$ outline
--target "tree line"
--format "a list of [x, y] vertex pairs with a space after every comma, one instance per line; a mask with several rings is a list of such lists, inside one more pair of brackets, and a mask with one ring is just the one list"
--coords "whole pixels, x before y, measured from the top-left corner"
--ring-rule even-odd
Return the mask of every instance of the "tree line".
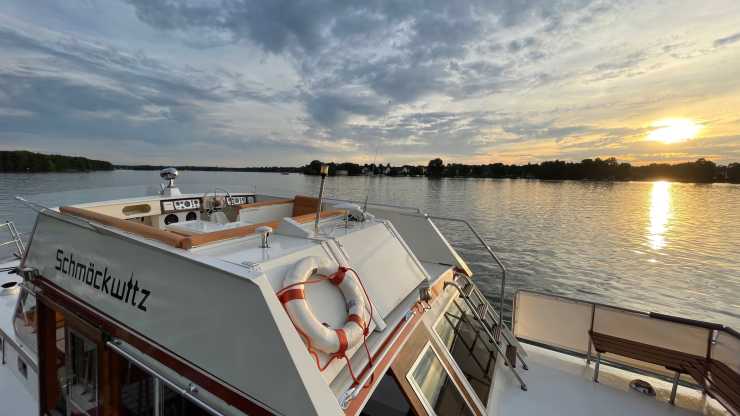
[[86, 157], [54, 155], [43, 154], [26, 151], [0, 151], [0, 172], [73, 172], [88, 171], [113, 170], [114, 166], [110, 162], [85, 158]]
[[[329, 176], [383, 175], [388, 176], [424, 176], [432, 178], [525, 178], [551, 180], [667, 180], [687, 182], [725, 182], [740, 183], [740, 163], [731, 163], [727, 165], [718, 165], [709, 160], [702, 158], [695, 161], [675, 164], [659, 163], [637, 166], [619, 161], [615, 158], [599, 159], [585, 159], [579, 162], [570, 162], [558, 160], [521, 165], [497, 163], [474, 165], [455, 163], [445, 164], [442, 159], [436, 158], [423, 165], [361, 164], [350, 162], [337, 163], [314, 160], [307, 165], [296, 167], [265, 166], [261, 167], [219, 167], [190, 165], [176, 166], [178, 170], [300, 173], [311, 175], [319, 175], [322, 164], [329, 164]], [[0, 151], [0, 172], [66, 172], [122, 169], [133, 170], [159, 170], [170, 165], [114, 165], [109, 162], [81, 157], [50, 155], [25, 151]]]
[[304, 168], [298, 167], [285, 167], [275, 166], [253, 167], [224, 167], [208, 166], [186, 165], [177, 166], [167, 165], [115, 165], [115, 169], [130, 170], [160, 170], [169, 167], [174, 167], [179, 170], [186, 171], [204, 171], [227, 172], [267, 172], [290, 173], [302, 173]]
[[[523, 178], [550, 180], [612, 180], [616, 181], [639, 180], [668, 180], [686, 182], [727, 182], [740, 183], [740, 163], [731, 163], [727, 165], [718, 165], [709, 160], [701, 158], [695, 161], [675, 164], [659, 163], [637, 166], [622, 162], [618, 162], [616, 158], [599, 159], [585, 159], [579, 162], [570, 162], [557, 160], [523, 165], [497, 163], [474, 165], [455, 163], [445, 164], [441, 158], [431, 159], [427, 165], [407, 165], [399, 166], [367, 164], [361, 165], [354, 163], [329, 163], [329, 175], [375, 175], [398, 176], [426, 176], [432, 178]], [[310, 175], [318, 175], [322, 161], [315, 160], [303, 167], [303, 173]]]

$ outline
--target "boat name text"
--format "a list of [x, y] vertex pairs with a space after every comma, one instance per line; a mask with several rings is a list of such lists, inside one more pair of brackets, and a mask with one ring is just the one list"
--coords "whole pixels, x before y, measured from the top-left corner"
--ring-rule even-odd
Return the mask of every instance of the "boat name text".
[[56, 253], [56, 259], [57, 263], [55, 269], [68, 276], [81, 282], [102, 293], [107, 294], [111, 297], [142, 311], [147, 311], [147, 307], [146, 303], [151, 293], [150, 291], [140, 286], [138, 280], [134, 278], [133, 272], [127, 282], [119, 278], [112, 277], [107, 266], [103, 269], [97, 268], [93, 262], [86, 263], [80, 260], [80, 256], [76, 256], [71, 252], [67, 257], [62, 249], [58, 249]]

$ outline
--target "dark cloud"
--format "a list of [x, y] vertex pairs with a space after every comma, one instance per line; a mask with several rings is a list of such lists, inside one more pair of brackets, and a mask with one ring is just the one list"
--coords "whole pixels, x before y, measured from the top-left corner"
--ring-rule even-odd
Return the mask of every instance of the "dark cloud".
[[[256, 149], [339, 155], [373, 154], [377, 145], [386, 154], [469, 156], [540, 141], [574, 154], [610, 144], [622, 146], [623, 138], [645, 133], [625, 128], [599, 128], [595, 119], [604, 114], [630, 114], [676, 101], [678, 95], [652, 94], [653, 105], [623, 99], [612, 103], [584, 95], [582, 87], [586, 82], [602, 82], [604, 95], [621, 79], [649, 73], [675, 56], [698, 57], [740, 40], [740, 33], [720, 38], [700, 52], [691, 40], [671, 33], [643, 44], [630, 37], [604, 41], [600, 33], [625, 15], [606, 15], [630, 0], [414, 0], [398, 2], [388, 0], [346, 1], [313, 0], [125, 0], [108, 6], [122, 12], [119, 30], [134, 27], [145, 34], [130, 37], [103, 29], [105, 20], [88, 27], [90, 7], [77, 15], [77, 5], [65, 6], [61, 27], [30, 15], [38, 10], [29, 6], [26, 15], [0, 20], [0, 49], [5, 54], [0, 66], [0, 137], [54, 137], [76, 143], [104, 138], [107, 143], [143, 143], [148, 152], [175, 147], [201, 155]], [[512, 113], [482, 111], [487, 107], [508, 110]], [[263, 79], [281, 89], [272, 89], [255, 79]], [[567, 105], [583, 97], [583, 105]], [[228, 70], [214, 63], [222, 59]], [[591, 32], [600, 40], [591, 43]], [[24, 18], [36, 26], [25, 26]]]
[[728, 45], [740, 41], [740, 32], [736, 33], [728, 36], [716, 39], [713, 43], [715, 47], [719, 47]]
[[0, 47], [13, 58], [0, 64], [0, 135], [7, 141], [22, 138], [52, 138], [59, 142], [69, 141], [108, 142], [121, 150], [135, 143], [174, 149], [183, 149], [196, 143], [208, 141], [248, 143], [267, 139], [237, 134], [230, 121], [211, 117], [209, 106], [227, 105], [238, 100], [267, 104], [294, 101], [297, 96], [288, 92], [275, 91], [255, 83], [246, 81], [240, 75], [218, 70], [207, 72], [169, 65], [138, 52], [125, 51], [106, 45], [63, 36], [52, 32], [27, 32], [6, 26], [0, 28]]
[[[487, 71], [468, 67], [465, 73], [459, 75], [451, 61], [465, 61], [473, 50], [489, 49], [503, 52], [502, 47], [495, 39], [500, 30], [531, 22], [544, 22], [550, 32], [556, 31], [568, 14], [591, 15], [602, 13], [609, 7], [599, 0], [529, 0], [518, 2], [507, 0], [472, 0], [457, 2], [442, 0], [419, 0], [396, 2], [383, 0], [335, 2], [323, 0], [297, 1], [220, 0], [209, 3], [167, 0], [126, 0], [134, 7], [139, 18], [154, 27], [200, 38], [205, 31], [233, 43], [248, 42], [271, 54], [285, 54], [294, 59], [306, 86], [305, 107], [314, 122], [328, 126], [342, 122], [351, 114], [374, 115], [376, 107], [370, 103], [391, 100], [394, 105], [409, 103], [431, 94], [441, 94], [456, 97], [469, 94], [481, 95], [502, 90], [511, 80], [502, 69], [510, 58], [502, 57], [502, 62], [489, 62]], [[535, 49], [542, 44], [540, 39], [529, 36], [505, 44], [509, 52], [529, 51], [521, 58], [533, 61], [544, 59], [545, 53]], [[357, 92], [347, 94], [340, 91], [349, 85], [363, 90], [359, 101]]]
[[322, 125], [333, 126], [343, 122], [349, 115], [353, 114], [369, 116], [377, 116], [383, 114], [386, 110], [382, 104], [372, 97], [348, 94], [346, 95], [326, 93], [305, 97], [306, 107], [308, 114]]

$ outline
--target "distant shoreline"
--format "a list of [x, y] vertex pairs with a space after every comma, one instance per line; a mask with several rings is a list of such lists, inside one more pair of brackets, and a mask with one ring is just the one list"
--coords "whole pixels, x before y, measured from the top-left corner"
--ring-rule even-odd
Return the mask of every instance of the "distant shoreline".
[[0, 172], [7, 173], [34, 173], [57, 172], [78, 172], [101, 171], [110, 171], [114, 169], [113, 164], [107, 161], [96, 160], [78, 156], [51, 155], [26, 151], [0, 151]]
[[[451, 178], [568, 180], [589, 181], [611, 181], [616, 182], [664, 180], [687, 183], [740, 183], [740, 163], [731, 163], [727, 165], [718, 165], [711, 161], [701, 158], [696, 161], [676, 164], [657, 164], [634, 166], [628, 163], [619, 163], [615, 158], [601, 159], [585, 159], [581, 162], [551, 161], [522, 165], [495, 163], [480, 165], [470, 165], [455, 163], [445, 164], [440, 158], [431, 160], [427, 165], [411, 165], [395, 166], [379, 164], [358, 164], [350, 162], [339, 163], [329, 162], [329, 176], [369, 176]], [[47, 172], [64, 173], [122, 170], [145, 171], [157, 171], [172, 165], [142, 165], [114, 164], [104, 161], [72, 156], [50, 155], [25, 151], [0, 151], [0, 173], [42, 173]], [[187, 165], [175, 166], [178, 170], [187, 171], [220, 172], [297, 173], [308, 175], [318, 175], [323, 162], [315, 160], [308, 164], [298, 167], [273, 166], [251, 167], [226, 167]]]

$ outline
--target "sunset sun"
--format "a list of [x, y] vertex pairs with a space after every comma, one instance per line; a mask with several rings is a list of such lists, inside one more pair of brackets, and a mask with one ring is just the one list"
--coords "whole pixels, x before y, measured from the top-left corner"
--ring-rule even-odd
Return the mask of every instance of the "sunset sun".
[[654, 122], [651, 126], [653, 130], [647, 136], [649, 140], [661, 142], [667, 144], [679, 143], [694, 139], [702, 128], [703, 126], [689, 119], [664, 119]]

